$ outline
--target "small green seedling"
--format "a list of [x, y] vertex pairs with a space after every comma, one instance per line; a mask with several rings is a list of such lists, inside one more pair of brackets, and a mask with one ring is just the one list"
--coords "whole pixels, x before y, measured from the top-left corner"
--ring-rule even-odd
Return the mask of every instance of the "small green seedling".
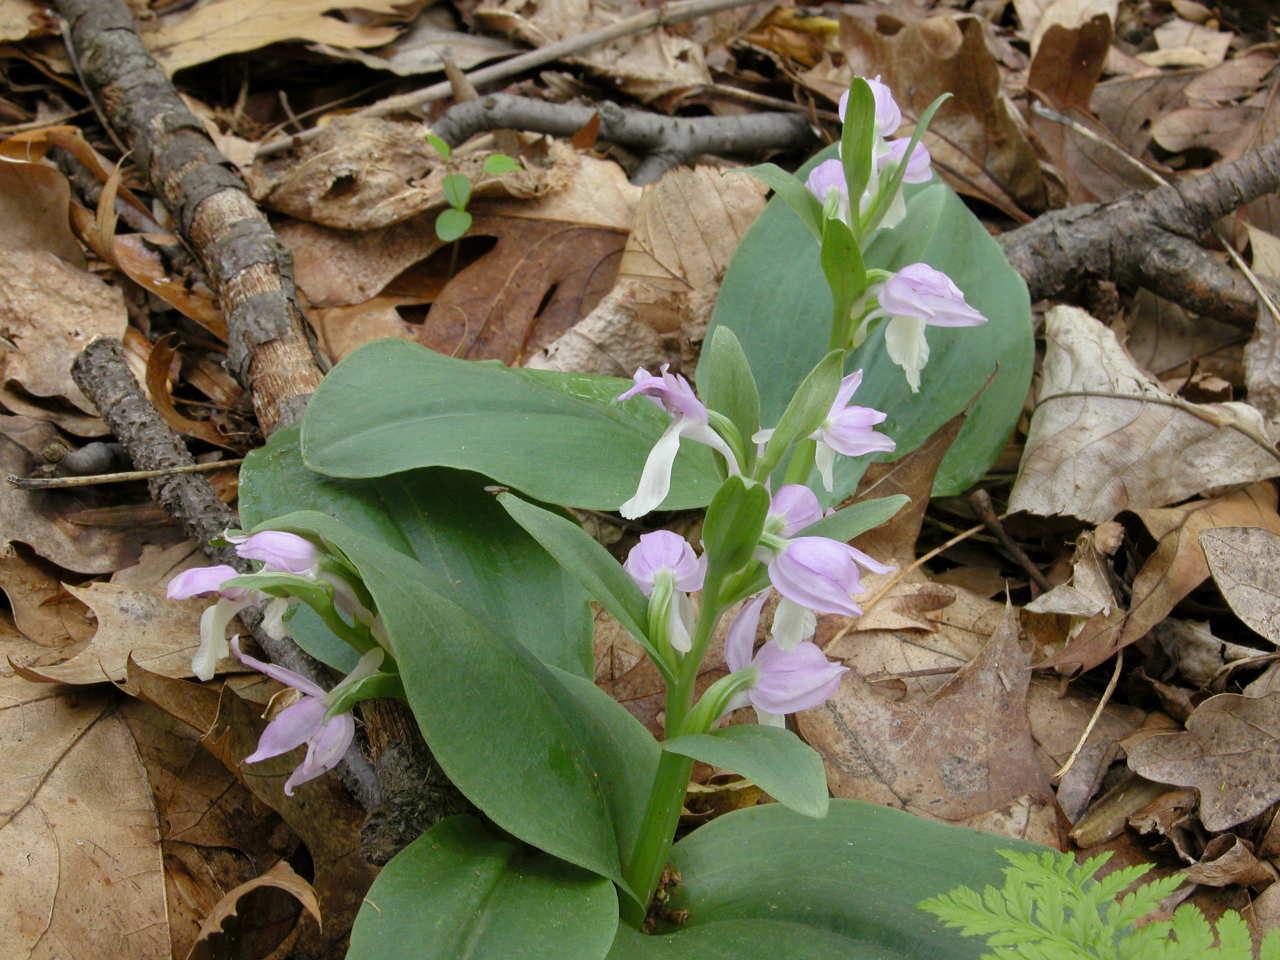
[[[469, 177], [462, 173], [451, 173], [444, 176], [443, 191], [450, 208], [438, 215], [435, 225], [435, 232], [442, 242], [453, 242], [465, 235], [472, 225], [472, 216], [466, 209], [472, 194], [473, 186]], [[485, 175], [500, 176], [520, 169], [519, 163], [509, 155], [494, 153], [487, 157], [482, 168]], [[431, 133], [426, 139], [447, 164], [451, 155], [451, 147], [441, 138]]]

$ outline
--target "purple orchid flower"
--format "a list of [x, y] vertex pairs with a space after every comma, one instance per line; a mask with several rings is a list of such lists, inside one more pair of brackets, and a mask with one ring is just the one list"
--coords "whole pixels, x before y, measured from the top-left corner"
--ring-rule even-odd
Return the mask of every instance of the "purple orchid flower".
[[[302, 693], [303, 698], [286, 708], [268, 724], [260, 737], [257, 749], [243, 760], [247, 763], [254, 763], [285, 754], [305, 743], [307, 747], [305, 757], [286, 780], [283, 790], [286, 796], [293, 796], [295, 787], [318, 777], [338, 764], [354, 738], [355, 726], [351, 713], [342, 713], [325, 720], [329, 705], [326, 692], [307, 678], [280, 666], [263, 662], [242, 653], [237, 637], [230, 643], [237, 658], [246, 665]], [[357, 672], [365, 665], [363, 657]], [[381, 660], [381, 650], [371, 651], [377, 654]]]
[[[861, 78], [870, 86], [875, 106], [875, 124], [877, 134], [881, 137], [887, 137], [893, 134], [902, 123], [902, 115], [890, 88], [880, 81], [880, 75], [873, 78]], [[849, 93], [846, 89], [840, 98], [838, 106], [840, 121], [845, 122]]]
[[218, 595], [218, 602], [205, 609], [200, 620], [200, 644], [192, 660], [192, 670], [201, 681], [211, 680], [216, 671], [216, 664], [231, 655], [226, 638], [226, 629], [231, 621], [242, 609], [262, 598], [258, 592], [241, 588], [222, 588], [222, 583], [239, 576], [239, 572], [229, 565], [191, 568], [174, 576], [167, 585], [166, 594], [169, 599], [187, 599], [198, 596]]
[[821, 649], [811, 642], [801, 642], [791, 649], [785, 649], [775, 640], [767, 641], [753, 657], [752, 653], [762, 608], [768, 593], [763, 591], [747, 602], [739, 612], [731, 626], [725, 642], [725, 662], [732, 673], [754, 669], [753, 682], [747, 690], [733, 699], [727, 709], [731, 710], [749, 703], [755, 707], [762, 723], [780, 724], [784, 715], [818, 706], [833, 695], [848, 668], [827, 659]]
[[928, 361], [929, 351], [925, 330], [926, 326], [961, 327], [980, 325], [987, 322], [987, 318], [967, 304], [963, 293], [947, 275], [924, 263], [915, 263], [902, 268], [880, 286], [878, 293], [878, 307], [867, 319], [885, 315], [890, 318], [885, 333], [885, 345], [890, 358], [903, 369], [911, 390], [918, 393], [921, 371]]
[[224, 534], [224, 538], [235, 546], [237, 554], [246, 559], [261, 561], [264, 565], [264, 571], [288, 573], [304, 576], [313, 576], [317, 568], [320, 554], [316, 546], [310, 541], [298, 535], [281, 531], [262, 531], [257, 533], [245, 535]]
[[664, 578], [668, 581], [670, 588], [666, 618], [668, 634], [667, 640], [673, 649], [686, 654], [692, 647], [690, 631], [696, 614], [689, 593], [702, 589], [707, 563], [705, 555], [698, 557], [689, 543], [682, 537], [670, 531], [662, 530], [642, 535], [638, 544], [629, 552], [624, 568], [646, 596], [652, 597], [657, 583]]
[[634, 375], [635, 385], [615, 398], [619, 401], [642, 395], [663, 409], [674, 419], [651, 450], [646, 460], [636, 494], [620, 507], [621, 516], [630, 519], [641, 517], [656, 508], [669, 493], [671, 476], [681, 437], [686, 437], [709, 446], [718, 451], [726, 460], [730, 473], [735, 474], [740, 472], [736, 459], [727, 444], [708, 424], [708, 412], [683, 376], [667, 373], [669, 364], [663, 364], [659, 376], [651, 375], [641, 367]]
[[842, 163], [839, 159], [831, 158], [823, 161], [813, 168], [806, 180], [806, 188], [824, 205], [824, 216], [837, 218], [852, 228], [850, 197]]

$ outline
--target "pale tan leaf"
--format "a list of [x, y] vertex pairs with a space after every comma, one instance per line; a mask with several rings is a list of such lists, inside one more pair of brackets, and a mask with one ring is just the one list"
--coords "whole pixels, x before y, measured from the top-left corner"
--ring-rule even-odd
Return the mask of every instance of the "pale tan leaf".
[[1200, 819], [1208, 831], [1223, 831], [1252, 818], [1280, 799], [1280, 693], [1272, 693], [1257, 699], [1229, 693], [1214, 696], [1200, 704], [1188, 720], [1184, 732], [1154, 736], [1129, 749], [1128, 767], [1149, 780], [1197, 788], [1200, 795]]
[[[176, 14], [161, 18], [157, 27], [143, 34], [143, 38], [153, 56], [170, 75], [185, 67], [207, 62], [229, 54], [255, 50], [274, 43], [301, 40], [351, 47], [379, 46], [396, 39], [394, 28], [369, 26], [348, 22], [326, 14], [334, 9], [331, 0], [261, 0], [247, 4], [239, 0], [212, 0]], [[401, 0], [360, 0], [359, 8], [372, 11], [393, 12]]]
[[1220, 527], [1200, 533], [1200, 540], [1211, 574], [1230, 607], [1248, 627], [1274, 644], [1280, 645], [1280, 534], [1259, 527]]
[[1071, 514], [1096, 524], [1110, 519], [1123, 510], [1160, 506], [1192, 496], [1209, 486], [1250, 482], [1280, 474], [1280, 461], [1268, 444], [1259, 411], [1243, 403], [1193, 404], [1174, 398], [1137, 369], [1111, 331], [1079, 308], [1058, 306], [1046, 315], [1047, 348], [1035, 410], [1020, 470], [1008, 508], [1043, 515]]

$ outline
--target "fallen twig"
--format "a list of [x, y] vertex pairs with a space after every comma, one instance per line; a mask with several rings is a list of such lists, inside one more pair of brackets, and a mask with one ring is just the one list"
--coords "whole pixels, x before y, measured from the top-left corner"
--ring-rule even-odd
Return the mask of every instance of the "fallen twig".
[[761, 113], [728, 117], [669, 117], [637, 110], [627, 110], [607, 101], [597, 108], [559, 104], [506, 94], [497, 94], [454, 104], [432, 127], [432, 131], [454, 147], [482, 131], [509, 129], [532, 131], [565, 138], [572, 136], [598, 113], [600, 117], [599, 137], [645, 156], [631, 178], [637, 185], [656, 181], [669, 169], [703, 154], [755, 154], [772, 149], [806, 146], [817, 138], [806, 117], [799, 113]]
[[155, 469], [124, 471], [111, 473], [61, 477], [22, 477], [10, 475], [5, 478], [10, 485], [22, 490], [47, 489], [57, 489], [154, 479], [184, 473], [197, 473], [238, 466], [244, 463], [243, 457], [206, 463], [196, 463]]
[[[558, 59], [576, 54], [619, 38], [655, 27], [687, 21], [720, 11], [759, 2], [759, 0], [679, 0], [673, 3], [659, 5], [655, 8], [606, 27], [576, 36], [524, 53], [502, 62], [467, 74], [468, 81], [477, 86], [508, 78]], [[452, 95], [452, 84], [447, 80], [418, 91], [388, 98], [352, 114], [361, 117], [378, 117], [413, 111], [427, 103]], [[295, 135], [270, 141], [259, 147], [256, 156], [262, 157], [281, 152], [310, 141], [320, 134], [319, 127]]]

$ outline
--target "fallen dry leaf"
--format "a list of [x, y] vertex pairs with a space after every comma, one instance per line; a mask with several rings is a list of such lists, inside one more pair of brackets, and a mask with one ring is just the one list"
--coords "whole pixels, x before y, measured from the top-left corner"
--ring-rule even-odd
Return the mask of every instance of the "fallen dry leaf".
[[[1158, 380], [1189, 373], [1193, 362], [1197, 368], [1210, 370], [1234, 382], [1241, 382], [1238, 344], [1242, 338], [1239, 329], [1199, 316], [1192, 316], [1178, 306], [1145, 290], [1140, 290], [1135, 296], [1131, 307], [1121, 323], [1112, 327], [1130, 355], [1141, 369]], [[1251, 404], [1266, 412], [1251, 388], [1248, 394]]]
[[44, 163], [0, 162], [0, 225], [3, 229], [4, 247], [34, 251], [48, 251], [75, 267], [85, 266], [84, 252], [71, 230], [69, 221], [70, 187], [65, 176], [57, 169]]
[[1221, 887], [1235, 884], [1261, 887], [1271, 885], [1277, 878], [1277, 870], [1268, 863], [1259, 859], [1245, 842], [1233, 834], [1224, 834], [1213, 838], [1206, 846], [1198, 862], [1189, 867], [1186, 872], [1187, 879], [1195, 883]]
[[[217, 960], [226, 955], [226, 951], [247, 941], [254, 944], [262, 933], [273, 933], [272, 913], [263, 902], [263, 893], [283, 892], [303, 906], [319, 926], [323, 921], [313, 888], [284, 861], [280, 861], [264, 874], [249, 880], [228, 891], [208, 915], [201, 927], [198, 939], [187, 960]], [[250, 955], [257, 956], [264, 955], [265, 950], [257, 949]], [[278, 954], [281, 945], [272, 944]]]
[[[365, 47], [383, 45], [395, 39], [397, 32], [393, 28], [363, 25], [325, 15], [334, 8], [328, 0], [263, 0], [250, 4], [229, 0], [212, 0], [181, 12], [161, 17], [153, 25], [143, 20], [143, 38], [151, 54], [170, 75], [186, 67], [210, 61], [229, 54], [250, 51], [278, 42], [304, 40], [346, 47]], [[359, 9], [381, 12], [393, 12], [399, 4], [398, 0], [358, 0]]]
[[336, 362], [359, 347], [373, 340], [387, 338], [416, 340], [416, 327], [402, 318], [396, 307], [421, 304], [419, 298], [379, 296], [356, 305], [305, 309], [304, 314], [315, 333], [319, 344], [332, 361]]
[[1223, 62], [1234, 34], [1178, 18], [1172, 18], [1154, 29], [1153, 36], [1157, 44], [1158, 50], [1137, 54], [1138, 58], [1150, 66], [1163, 68], [1172, 67], [1215, 67]]
[[[836, 695], [823, 706], [797, 715], [801, 733], [826, 759], [832, 792], [837, 796], [887, 804], [921, 816], [953, 822], [968, 822], [1015, 806], [1021, 798], [1030, 798], [1032, 810], [1051, 811], [1051, 793], [1047, 774], [1037, 760], [1026, 711], [1026, 697], [1030, 678], [1029, 661], [1020, 645], [1016, 611], [1008, 607], [976, 656], [935, 691], [925, 696], [894, 701], [893, 695], [864, 680], [855, 666]], [[1052, 815], [1033, 818], [1041, 829], [1052, 829]], [[839, 653], [831, 644], [827, 655]], [[940, 638], [930, 637], [931, 646]]]
[[0, 6], [0, 42], [18, 41], [55, 32], [57, 24], [48, 7], [29, 0], [5, 0]]
[[[1249, 340], [1244, 349], [1245, 374], [1244, 379], [1250, 402], [1258, 408], [1272, 425], [1280, 422], [1280, 321], [1273, 317], [1264, 304], [1260, 304], [1258, 317]], [[1252, 268], [1258, 275], [1274, 282], [1280, 279], [1280, 237], [1247, 224], [1252, 259]]]
[[1128, 764], [1131, 770], [1153, 781], [1197, 788], [1200, 795], [1200, 818], [1206, 829], [1212, 832], [1227, 830], [1256, 816], [1280, 798], [1280, 692], [1257, 698], [1231, 694], [1218, 694], [1199, 705], [1186, 723], [1186, 731], [1152, 737], [1129, 749]]
[[1219, 527], [1202, 532], [1199, 539], [1210, 571], [1224, 598], [1239, 618], [1255, 632], [1274, 644], [1280, 645], [1280, 535], [1260, 527]]
[[[1152, 634], [1181, 676], [1198, 688], [1207, 688], [1224, 677], [1224, 665], [1234, 661], [1256, 657], [1262, 652], [1257, 649], [1230, 642], [1215, 636], [1208, 622], [1188, 621], [1173, 617], [1169, 617], [1153, 629]], [[1212, 535], [1221, 531], [1208, 531], [1206, 535]]]
[[1044, 35], [1056, 26], [1075, 31], [1099, 16], [1105, 16], [1112, 25], [1116, 22], [1118, 0], [1014, 0], [1014, 6], [1018, 16], [1022, 34], [1030, 39], [1033, 59], [1038, 52]]
[[1090, 104], [1092, 111], [1119, 142], [1133, 157], [1143, 157], [1151, 142], [1150, 125], [1169, 110], [1186, 106], [1185, 88], [1205, 72], [1200, 70], [1179, 70], [1120, 77], [1099, 83], [1095, 88]]
[[122, 338], [127, 324], [122, 292], [46, 250], [6, 249], [6, 268], [0, 275], [0, 332], [17, 346], [4, 354], [3, 380], [41, 398], [64, 398], [85, 413], [96, 414], [96, 410], [70, 378], [71, 362], [90, 341], [98, 337]]
[[44, 647], [69, 653], [68, 646], [87, 641], [94, 628], [86, 606], [66, 591], [55, 574], [27, 551], [12, 544], [0, 554], [0, 586], [9, 602], [15, 626], [26, 637]]
[[[11, 957], [125, 957], [140, 960], [167, 960], [172, 956], [166, 933], [163, 877], [155, 807], [146, 775], [129, 731], [113, 709], [117, 692], [44, 688], [45, 698], [14, 703], [7, 696], [0, 712], [0, 740], [6, 748], [6, 774], [0, 794], [0, 893], [6, 908], [0, 912], [0, 938]], [[4, 693], [17, 681], [0, 679]]]
[[677, 168], [643, 190], [620, 263], [616, 283], [596, 308], [526, 365], [536, 368], [630, 376], [634, 369], [676, 359], [687, 366], [693, 357], [683, 356], [679, 345], [701, 340], [722, 278], [739, 241], [764, 206], [767, 189], [752, 177], [726, 176], [719, 168], [700, 166], [693, 169]]
[[[712, 80], [703, 59], [702, 45], [676, 31], [660, 27], [614, 39], [582, 53], [564, 58], [567, 62], [579, 64], [646, 104], [661, 100], [664, 107], [674, 107], [684, 95], [697, 90]], [[624, 0], [503, 0], [478, 7], [473, 14], [479, 27], [502, 34], [537, 48], [613, 24], [638, 13], [635, 5]]]
[[364, 50], [317, 44], [309, 48], [330, 58], [355, 61], [375, 70], [383, 70], [399, 76], [409, 76], [442, 72], [445, 68], [442, 56], [447, 56], [460, 70], [468, 70], [494, 58], [509, 56], [522, 52], [520, 48], [496, 38], [455, 29], [453, 14], [441, 5], [433, 5], [416, 16], [407, 30], [391, 43], [376, 49]]
[[[82, 587], [66, 587], [69, 592], [88, 606], [97, 615], [98, 629], [85, 648], [68, 660], [54, 665], [23, 669], [21, 674], [31, 680], [75, 684], [90, 684], [125, 680], [128, 660], [132, 659], [148, 670], [170, 677], [192, 677], [191, 659], [199, 643], [199, 619], [208, 602], [203, 600], [171, 601], [159, 591], [137, 590], [110, 583], [94, 582]], [[219, 670], [245, 669], [233, 657], [219, 662]]]
[[1032, 422], [1018, 476], [1009, 500], [1009, 510], [1045, 515], [1071, 514], [1096, 524], [1111, 519], [1122, 510], [1158, 506], [1182, 500], [1210, 486], [1250, 482], [1280, 474], [1280, 462], [1266, 438], [1260, 413], [1245, 403], [1195, 405], [1173, 397], [1138, 370], [1110, 330], [1078, 307], [1056, 306], [1047, 313], [1045, 323], [1047, 346]]

